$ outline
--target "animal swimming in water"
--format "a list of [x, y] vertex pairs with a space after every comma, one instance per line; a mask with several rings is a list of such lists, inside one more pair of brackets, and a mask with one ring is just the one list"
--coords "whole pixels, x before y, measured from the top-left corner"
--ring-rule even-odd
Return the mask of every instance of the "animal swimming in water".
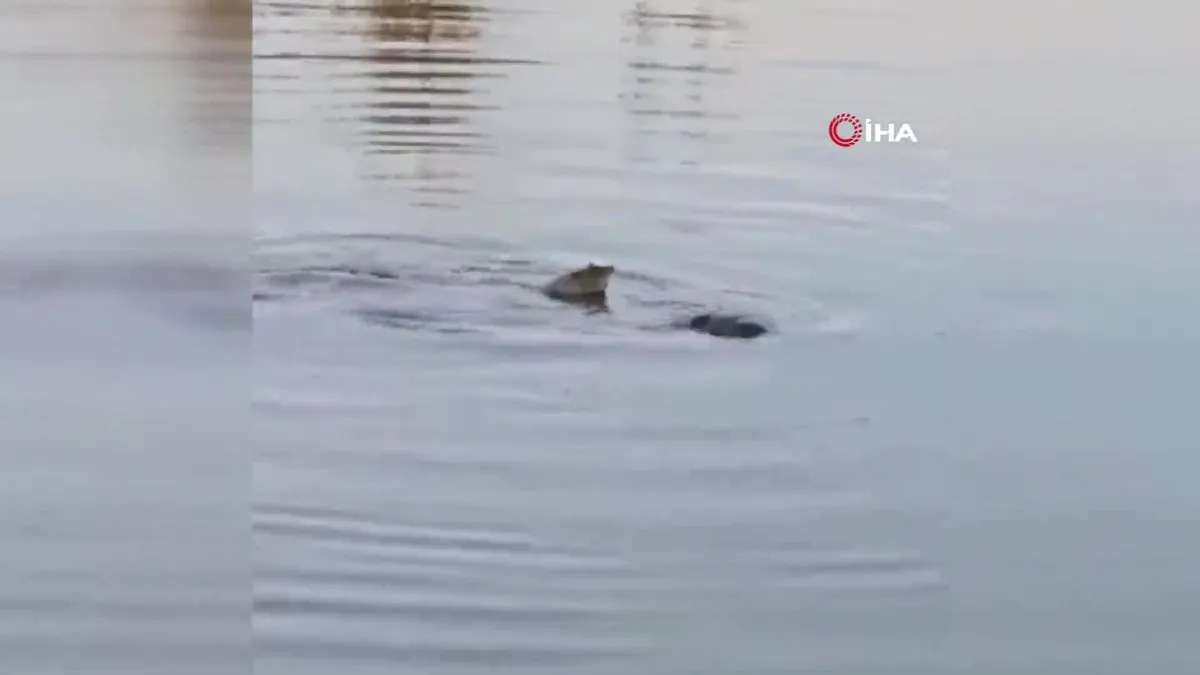
[[607, 288], [609, 280], [616, 269], [611, 265], [597, 265], [590, 263], [586, 267], [564, 273], [543, 287], [543, 292], [552, 299], [581, 305], [594, 310], [607, 311]]
[[767, 328], [760, 323], [751, 319], [737, 315], [707, 313], [692, 317], [688, 322], [688, 327], [695, 331], [719, 337], [750, 339], [763, 335], [768, 332]]
[[[552, 299], [582, 305], [594, 310], [607, 311], [607, 289], [609, 280], [615, 271], [615, 267], [611, 265], [597, 265], [590, 263], [585, 267], [564, 273], [543, 287], [543, 292]], [[756, 338], [770, 332], [763, 324], [752, 319], [735, 314], [703, 313], [689, 318], [675, 325], [717, 337], [744, 339]]]

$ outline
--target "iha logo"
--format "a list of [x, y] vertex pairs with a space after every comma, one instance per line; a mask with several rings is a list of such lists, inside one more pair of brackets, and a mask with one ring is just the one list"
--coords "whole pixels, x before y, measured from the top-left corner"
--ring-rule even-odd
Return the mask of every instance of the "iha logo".
[[[828, 127], [828, 134], [833, 143], [841, 147], [850, 147], [856, 144], [861, 140], [868, 142], [887, 142], [892, 143], [907, 140], [913, 143], [919, 142], [910, 125], [906, 123], [898, 126], [893, 123], [883, 124], [873, 124], [869, 118], [862, 122], [855, 114], [843, 113], [832, 118]], [[849, 135], [841, 135], [848, 130]]]

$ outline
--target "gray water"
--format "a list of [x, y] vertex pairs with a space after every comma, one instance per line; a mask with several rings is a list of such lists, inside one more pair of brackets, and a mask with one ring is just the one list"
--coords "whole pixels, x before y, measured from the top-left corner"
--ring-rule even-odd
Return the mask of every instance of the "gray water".
[[[6, 545], [16, 565], [0, 584], [0, 657], [15, 672], [212, 671], [248, 631], [234, 564], [245, 553], [246, 461], [252, 456], [253, 654], [260, 673], [984, 673], [1190, 673], [1200, 668], [1200, 559], [1191, 348], [1200, 336], [1194, 305], [1200, 101], [1187, 7], [1013, 3], [993, 10], [919, 3], [741, 0], [557, 3], [524, 0], [486, 3], [254, 3], [253, 444], [236, 442], [238, 399], [238, 346], [246, 335], [213, 298], [230, 283], [195, 243], [113, 265], [27, 253], [9, 257], [4, 340], [4, 427]], [[70, 232], [81, 221], [163, 223], [173, 201], [168, 185], [186, 185], [188, 221], [233, 222], [203, 187], [236, 183], [227, 164], [188, 161], [184, 170], [110, 148], [110, 173], [155, 190], [106, 190], [107, 199], [61, 198], [47, 179], [4, 200], [13, 221], [49, 223]], [[585, 314], [533, 292], [542, 279], [590, 261], [616, 264], [611, 314]], [[673, 317], [709, 307], [767, 315], [775, 333], [750, 343], [666, 329]], [[833, 145], [825, 127], [838, 112], [914, 127], [919, 142]], [[172, 119], [190, 146], [221, 144], [187, 111], [131, 105], [122, 118], [131, 130]], [[71, 129], [87, 129], [87, 117], [13, 72], [0, 80], [40, 93]], [[94, 423], [80, 411], [120, 409], [129, 426]], [[49, 148], [45, 136], [14, 134], [10, 147]], [[116, 339], [102, 312], [141, 341]], [[68, 391], [93, 405], [59, 403], [49, 392]], [[136, 428], [139, 444], [113, 445]], [[117, 286], [120, 303], [95, 297]]]
[[0, 2], [0, 334], [0, 672], [7, 674], [186, 675], [245, 672], [249, 661], [249, 412], [252, 378], [247, 256], [249, 162], [242, 158], [248, 133], [237, 139], [236, 107], [220, 102], [238, 87], [235, 68], [213, 78], [207, 66], [220, 64], [229, 43], [210, 16], [167, 3], [19, 2]]

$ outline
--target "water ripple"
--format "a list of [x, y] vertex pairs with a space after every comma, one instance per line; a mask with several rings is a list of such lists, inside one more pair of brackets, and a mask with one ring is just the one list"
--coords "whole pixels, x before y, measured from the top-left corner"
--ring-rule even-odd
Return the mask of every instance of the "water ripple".
[[[307, 555], [261, 557], [256, 572], [254, 611], [264, 657], [312, 658], [354, 661], [388, 659], [411, 665], [437, 659], [444, 663], [487, 663], [516, 666], [581, 663], [596, 659], [628, 656], [639, 649], [638, 641], [621, 628], [644, 604], [635, 586], [622, 593], [620, 579], [636, 577], [629, 566], [579, 549], [557, 546], [499, 528], [457, 525], [395, 525], [341, 513], [322, 513], [319, 509], [260, 505], [254, 516], [254, 533], [259, 546], [269, 550], [309, 551]], [[335, 550], [345, 559], [333, 567], [324, 562]], [[305, 626], [333, 626], [317, 635]]]
[[[513, 68], [540, 65], [538, 60], [480, 53], [485, 26], [496, 11], [477, 3], [390, 1], [341, 4], [324, 21], [335, 25], [325, 48], [304, 50], [256, 48], [255, 59], [260, 68], [255, 77], [259, 93], [278, 92], [298, 81], [306, 92], [314, 88], [337, 91], [339, 103], [324, 111], [324, 123], [335, 127], [357, 147], [360, 157], [358, 176], [370, 182], [408, 182], [424, 207], [453, 208], [470, 190], [471, 175], [455, 157], [489, 153], [487, 134], [478, 128], [479, 116], [496, 109], [479, 83], [508, 76]], [[304, 4], [264, 2], [262, 10], [268, 13], [305, 16], [321, 13], [321, 9]], [[292, 64], [311, 63], [324, 71], [319, 84], [309, 82]], [[269, 37], [275, 38], [288, 33], [275, 31]]]

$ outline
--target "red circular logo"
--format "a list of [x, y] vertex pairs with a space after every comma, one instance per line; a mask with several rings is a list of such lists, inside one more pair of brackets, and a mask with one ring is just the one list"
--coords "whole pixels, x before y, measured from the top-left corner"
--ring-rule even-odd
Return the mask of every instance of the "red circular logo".
[[[857, 116], [847, 113], [843, 113], [833, 117], [828, 126], [828, 133], [831, 140], [837, 145], [841, 147], [849, 147], [855, 145], [863, 137], [863, 125]], [[841, 136], [839, 133], [839, 126], [844, 123], [848, 123], [852, 126], [853, 132], [848, 136]]]

